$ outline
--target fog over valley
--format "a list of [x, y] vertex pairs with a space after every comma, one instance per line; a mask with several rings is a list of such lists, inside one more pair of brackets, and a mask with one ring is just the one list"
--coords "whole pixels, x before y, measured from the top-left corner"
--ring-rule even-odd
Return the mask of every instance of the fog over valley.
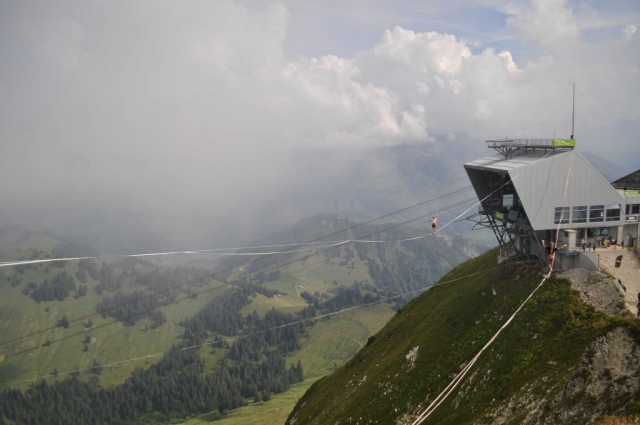
[[[399, 166], [398, 153], [389, 154], [391, 146], [420, 145], [424, 156], [451, 167], [451, 175], [462, 174], [461, 161], [486, 154], [482, 139], [510, 137], [570, 137], [571, 81], [577, 84], [576, 136], [579, 150], [600, 155], [622, 174], [637, 165], [638, 104], [640, 51], [637, 34], [638, 8], [633, 2], [614, 2], [616, 6], [601, 8], [599, 3], [536, 0], [468, 5], [464, 2], [390, 3], [357, 1], [339, 8], [330, 1], [304, 5], [293, 2], [76, 2], [5, 1], [0, 7], [0, 91], [4, 100], [0, 108], [1, 222], [22, 224], [49, 230], [114, 251], [202, 247], [246, 242], [309, 215], [326, 212], [351, 213], [368, 205], [342, 206], [340, 189], [353, 184], [364, 190], [356, 195], [361, 203], [378, 199], [362, 187], [368, 181], [372, 191], [404, 194], [415, 191], [423, 175], [404, 188], [384, 186], [384, 177]], [[316, 202], [309, 201], [309, 194], [318, 194]]]

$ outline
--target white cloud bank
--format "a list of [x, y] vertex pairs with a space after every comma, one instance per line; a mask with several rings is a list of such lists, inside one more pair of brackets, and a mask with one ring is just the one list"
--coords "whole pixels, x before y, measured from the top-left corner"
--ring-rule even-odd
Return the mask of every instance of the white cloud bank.
[[[282, 184], [289, 148], [344, 148], [431, 140], [430, 135], [463, 132], [479, 138], [570, 136], [572, 80], [577, 83], [577, 138], [582, 148], [610, 154], [612, 159], [638, 156], [637, 136], [618, 129], [636, 126], [640, 117], [640, 46], [632, 16], [601, 20], [597, 11], [576, 11], [564, 0], [537, 0], [508, 3], [500, 9], [509, 16], [497, 32], [513, 33], [517, 38], [506, 40], [511, 49], [477, 48], [476, 43], [446, 33], [397, 27], [384, 30], [378, 42], [351, 56], [287, 57], [282, 50], [290, 20], [295, 18], [283, 3], [252, 7], [226, 0], [193, 2], [43, 2], [39, 4], [5, 1], [0, 12], [0, 92], [4, 100], [0, 105], [0, 167], [4, 182], [0, 195], [11, 204], [34, 208], [50, 200], [79, 198], [88, 191], [95, 197], [118, 194], [124, 203], [143, 200], [146, 208], [181, 213], [213, 201], [196, 199], [204, 192], [224, 201], [216, 205], [217, 210], [236, 210], [248, 196], [269, 196], [269, 188]], [[587, 38], [594, 21], [599, 28], [615, 26], [616, 37]], [[612, 134], [627, 151], [606, 151]], [[583, 24], [580, 13], [588, 14], [590, 25]]]
[[[100, 17], [81, 7], [54, 9], [35, 18], [25, 14], [15, 29], [22, 53], [16, 62], [6, 65], [1, 89], [13, 95], [13, 102], [2, 109], [9, 115], [16, 138], [39, 128], [51, 135], [51, 127], [67, 128], [64, 138], [100, 138], [106, 144], [130, 143], [146, 145], [140, 139], [141, 133], [158, 137], [157, 146], [171, 146], [178, 140], [194, 149], [213, 145], [216, 152], [235, 144], [250, 148], [271, 144], [295, 146], [354, 143], [363, 144], [429, 140], [429, 132], [467, 131], [480, 137], [525, 136], [549, 136], [554, 129], [566, 136], [571, 99], [569, 81], [578, 82], [578, 122], [584, 137], [592, 125], [610, 126], [621, 120], [638, 120], [640, 50], [634, 36], [636, 27], [630, 24], [620, 28], [622, 44], [609, 41], [587, 43], [582, 40], [582, 29], [574, 11], [563, 0], [535, 0], [528, 4], [510, 4], [507, 25], [517, 31], [522, 41], [534, 46], [536, 54], [524, 63], [515, 63], [512, 53], [489, 48], [476, 52], [467, 42], [449, 34], [413, 31], [398, 27], [384, 31], [378, 43], [348, 59], [335, 56], [286, 58], [281, 47], [287, 35], [289, 13], [284, 5], [277, 3], [256, 9], [230, 2], [163, 3], [154, 9], [125, 3], [107, 9], [104, 26], [94, 26]], [[44, 119], [25, 125], [15, 111], [36, 110]], [[18, 53], [5, 42], [3, 48]]]

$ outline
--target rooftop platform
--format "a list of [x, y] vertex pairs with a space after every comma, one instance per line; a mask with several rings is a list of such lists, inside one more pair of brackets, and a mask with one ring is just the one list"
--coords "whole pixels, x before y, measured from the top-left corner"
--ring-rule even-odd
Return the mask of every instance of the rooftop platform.
[[560, 151], [572, 150], [575, 146], [575, 140], [571, 139], [504, 139], [502, 140], [486, 140], [487, 146], [488, 148], [492, 148], [499, 152], [506, 158], [511, 158], [518, 153], [526, 153], [540, 151], [545, 152], [549, 150], [562, 150]]
[[537, 150], [539, 151], [519, 152], [507, 158], [502, 155], [495, 155], [478, 159], [464, 164], [464, 167], [468, 168], [505, 173], [519, 168], [528, 166], [543, 159], [550, 159], [550, 158], [565, 152], [566, 151], [561, 150], [550, 152], [546, 152], [543, 150]]

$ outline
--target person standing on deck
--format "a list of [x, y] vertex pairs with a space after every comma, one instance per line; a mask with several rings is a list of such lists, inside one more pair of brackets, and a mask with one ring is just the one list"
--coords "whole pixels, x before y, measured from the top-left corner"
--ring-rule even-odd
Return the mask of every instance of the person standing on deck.
[[437, 220], [439, 216], [437, 215], [435, 216], [433, 216], [431, 220], [431, 233], [434, 234], [435, 234], [436, 230], [436, 226]]

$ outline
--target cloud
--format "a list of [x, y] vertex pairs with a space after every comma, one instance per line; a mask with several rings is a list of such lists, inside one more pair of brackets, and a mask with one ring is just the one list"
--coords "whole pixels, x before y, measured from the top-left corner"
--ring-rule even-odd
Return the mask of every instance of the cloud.
[[622, 37], [622, 41], [625, 43], [629, 42], [634, 34], [636, 33], [636, 26], [632, 25], [627, 25], [621, 29]]
[[572, 11], [565, 0], [532, 0], [530, 4], [519, 10], [515, 8], [516, 15], [507, 19], [507, 24], [520, 30], [521, 35], [527, 40], [533, 41], [542, 47], [552, 49], [569, 45], [578, 41], [580, 34], [580, 28]]
[[[26, 214], [69, 222], [118, 212], [151, 217], [163, 224], [182, 217], [249, 223], [258, 220], [252, 206], [276, 198], [282, 186], [304, 185], [303, 166], [291, 167], [291, 151], [322, 148], [349, 151], [368, 146], [434, 141], [433, 135], [466, 132], [474, 138], [568, 136], [570, 132], [571, 81], [577, 82], [577, 134], [580, 146], [604, 152], [603, 138], [615, 133], [619, 145], [637, 153], [636, 136], [614, 130], [640, 119], [639, 46], [633, 37], [636, 27], [624, 16], [604, 16], [601, 10], [576, 11], [566, 0], [538, 0], [483, 6], [494, 11], [495, 38], [511, 33], [516, 38], [488, 46], [441, 31], [399, 25], [377, 30], [377, 41], [369, 42], [371, 27], [361, 29], [367, 35], [355, 54], [285, 54], [284, 45], [294, 36], [289, 28], [306, 28], [295, 8], [282, 3], [258, 4], [205, 0], [177, 3], [98, 2], [94, 7], [83, 2], [5, 2], [0, 14], [0, 92], [5, 100], [0, 106], [0, 163], [2, 179], [13, 183], [0, 189], [0, 198]], [[585, 39], [585, 28], [615, 28], [616, 38]], [[388, 4], [380, 2], [368, 22], [383, 23]], [[313, 9], [309, 16], [330, 20], [332, 12]], [[349, 19], [350, 36], [360, 27]], [[624, 148], [619, 152], [606, 152], [624, 160]], [[422, 4], [406, 9], [408, 15], [422, 8]]]

